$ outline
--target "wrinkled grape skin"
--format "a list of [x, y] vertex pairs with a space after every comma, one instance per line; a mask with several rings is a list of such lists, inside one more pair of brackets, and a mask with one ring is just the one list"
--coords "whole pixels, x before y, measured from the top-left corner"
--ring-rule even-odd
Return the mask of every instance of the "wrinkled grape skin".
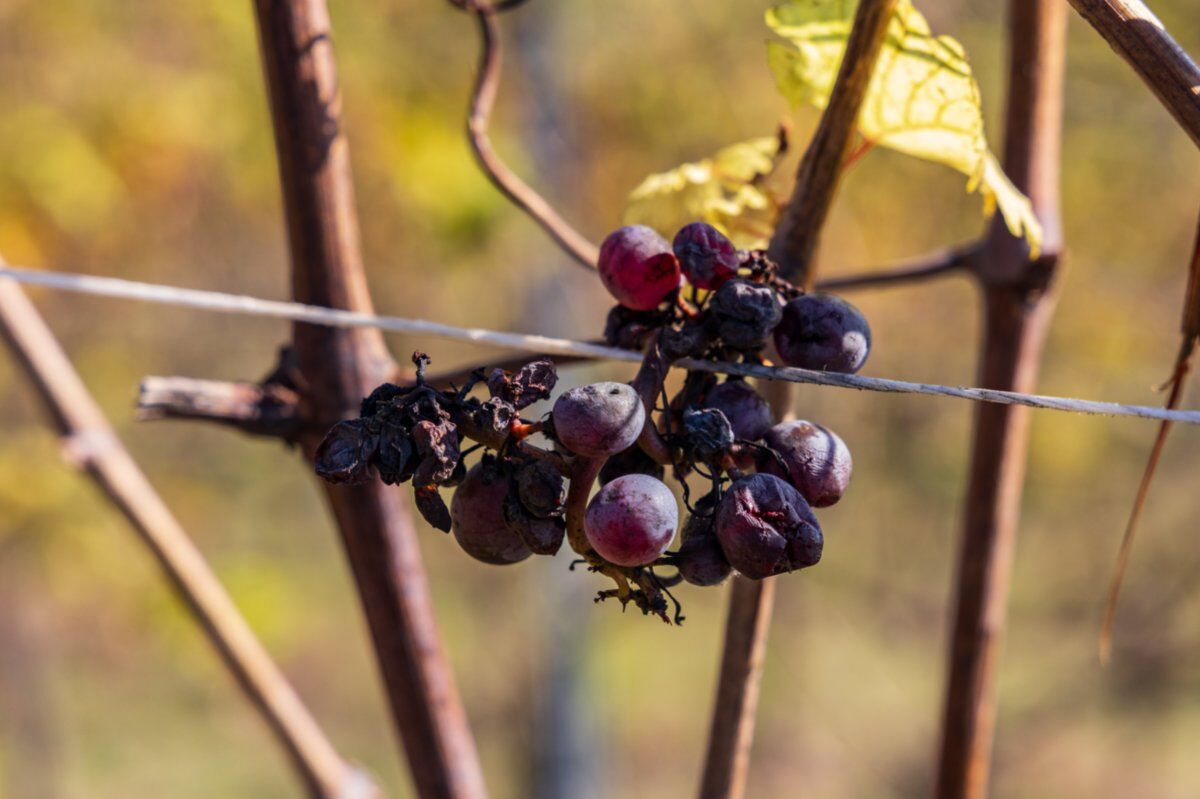
[[772, 426], [774, 420], [768, 403], [744, 380], [727, 380], [711, 390], [704, 401], [704, 407], [719, 409], [729, 421], [736, 439], [748, 441], [756, 441], [762, 438]]
[[750, 579], [760, 579], [814, 565], [820, 560], [823, 546], [822, 532], [807, 503], [799, 492], [788, 483], [772, 475], [760, 473], [739, 479], [728, 490], [718, 508], [716, 529], [721, 548], [732, 567]]
[[782, 361], [790, 366], [822, 371], [853, 373], [858, 371], [866, 361], [871, 345], [870, 328], [864, 316], [852, 305], [841, 298], [826, 294], [814, 293], [797, 296], [784, 306], [782, 319], [774, 329], [774, 341]]
[[678, 509], [674, 495], [664, 483], [646, 475], [633, 474], [617, 478], [603, 487], [590, 502], [585, 513], [584, 526], [589, 543], [602, 558], [618, 566], [635, 567], [651, 563], [664, 553], [674, 536], [678, 522]]
[[684, 275], [690, 284], [697, 288], [709, 290], [718, 288], [736, 275], [739, 267], [739, 259], [736, 248], [728, 238], [713, 226], [702, 222], [696, 222], [685, 226], [678, 231], [672, 243], [672, 247]]
[[601, 382], [571, 389], [560, 396], [553, 407], [553, 426], [558, 440], [570, 451], [586, 457], [604, 457], [618, 453], [634, 443], [642, 431], [645, 421], [645, 411], [642, 401], [633, 388], [627, 384], [612, 382]]
[[615, 299], [622, 305], [633, 310], [646, 311], [653, 310], [679, 287], [681, 274], [679, 264], [667, 241], [651, 228], [639, 225], [621, 227], [607, 237], [600, 248], [597, 266], [602, 282]]
[[742, 351], [753, 351], [763, 347], [772, 330], [780, 323], [782, 312], [776, 292], [771, 287], [752, 283], [741, 279], [729, 281], [713, 294], [709, 306], [715, 333], [729, 346]]
[[[472, 468], [454, 492], [450, 509], [453, 535], [464, 551], [475, 559], [494, 565], [513, 564], [528, 558], [532, 553], [519, 536], [508, 527], [503, 516], [503, 503], [510, 489], [510, 479], [495, 474], [480, 463]], [[490, 475], [495, 478], [488, 482]]]
[[782, 422], [770, 429], [765, 437], [765, 445], [778, 454], [786, 467], [786, 471], [776, 459], [767, 454], [761, 455], [760, 470], [786, 480], [802, 494], [812, 507], [826, 507], [834, 504], [842, 497], [850, 481], [853, 463], [850, 451], [842, 439], [829, 429], [802, 420]]
[[566, 496], [566, 487], [562, 475], [554, 466], [542, 461], [534, 461], [519, 468], [516, 478], [518, 499], [525, 510], [535, 518], [549, 518], [562, 515]]

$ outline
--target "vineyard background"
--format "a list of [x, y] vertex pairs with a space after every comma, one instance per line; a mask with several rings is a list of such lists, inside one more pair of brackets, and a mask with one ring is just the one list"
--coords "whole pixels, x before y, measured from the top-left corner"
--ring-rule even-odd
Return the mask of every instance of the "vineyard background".
[[[275, 165], [251, 12], [244, 3], [0, 2], [0, 250], [13, 262], [285, 299], [286, 258]], [[0, 785], [12, 796], [48, 783], [53, 797], [295, 796], [286, 766], [121, 521], [62, 463], [29, 395], [3, 359], [0, 374]], [[1112, 667], [1101, 671], [1094, 654], [1103, 590], [1154, 426], [1141, 422], [1035, 414], [1031, 461], [1001, 684], [996, 796], [1194, 796], [1200, 785], [1193, 744], [1200, 727], [1200, 602], [1193, 459], [1200, 432], [1181, 425], [1166, 453], [1124, 594]], [[748, 795], [911, 796], [928, 794], [970, 410], [964, 403], [803, 387], [800, 408], [841, 433], [857, 456], [851, 499], [821, 514], [830, 537], [821, 567], [781, 581]], [[105, 409], [342, 751], [365, 762], [395, 797], [406, 791], [343, 557], [304, 469], [276, 445], [185, 424], [134, 424], [131, 406], [138, 379], [153, 373], [240, 379], [271, 362], [285, 325], [33, 292]], [[379, 310], [455, 323], [587, 337], [599, 331], [608, 303], [590, 276], [575, 268], [477, 172], [460, 132], [476, 51], [471, 21], [440, 3], [331, 2], [368, 270]], [[560, 2], [530, 5], [505, 19], [510, 61], [493, 131], [499, 149], [595, 239], [616, 225], [625, 193], [646, 174], [770, 130], [787, 110], [775, 94], [763, 58], [762, 6], [713, 0]], [[527, 796], [555, 643], [577, 641], [597, 761], [581, 768], [603, 796], [667, 796], [691, 782], [704, 739], [723, 611], [722, 592], [682, 591], [689, 619], [678, 631], [589, 602], [595, 578], [565, 575], [566, 555], [502, 570], [467, 562], [438, 532], [422, 537], [440, 623], [495, 797]], [[1175, 351], [1179, 300], [1194, 227], [1196, 158], [1188, 139], [1107, 46], [1071, 16], [1063, 167], [1068, 269], [1040, 384], [1043, 392], [1150, 404]], [[848, 173], [823, 241], [825, 276], [974, 238], [981, 222], [956, 173], [877, 150]], [[974, 382], [975, 290], [956, 277], [940, 284], [856, 294], [877, 335], [868, 373], [953, 384]], [[993, 139], [1002, 104], [1002, 10], [986, 2], [924, 3], [931, 25], [964, 41], [979, 76]], [[1187, 2], [1161, 0], [1155, 9], [1186, 50], [1200, 50]], [[479, 349], [399, 338], [396, 352], [425, 346], [441, 366], [484, 360]], [[632, 375], [630, 366], [575, 368], [571, 381]], [[794, 140], [804, 142], [818, 114], [798, 112]]]

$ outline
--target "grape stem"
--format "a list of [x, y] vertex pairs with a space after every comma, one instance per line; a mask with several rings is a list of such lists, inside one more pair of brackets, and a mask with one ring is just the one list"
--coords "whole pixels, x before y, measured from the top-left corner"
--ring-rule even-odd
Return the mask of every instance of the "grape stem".
[[675, 460], [670, 447], [664, 439], [653, 420], [653, 414], [656, 400], [660, 393], [673, 360], [666, 357], [661, 348], [661, 330], [657, 330], [649, 337], [641, 366], [631, 385], [642, 400], [646, 414], [646, 422], [638, 440], [639, 447], [656, 462], [662, 465], [673, 465]]
[[592, 486], [608, 458], [603, 457], [594, 458], [579, 456], [572, 462], [568, 475], [569, 485], [566, 506], [567, 538], [572, 549], [592, 565], [607, 565], [592, 549], [586, 535], [584, 524], [584, 517]]

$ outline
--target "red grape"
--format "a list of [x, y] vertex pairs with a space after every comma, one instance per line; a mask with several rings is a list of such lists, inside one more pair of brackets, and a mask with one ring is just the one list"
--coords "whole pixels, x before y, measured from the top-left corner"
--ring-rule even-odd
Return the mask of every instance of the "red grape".
[[666, 240], [649, 227], [635, 225], [620, 228], [605, 239], [601, 246], [597, 266], [603, 284], [621, 305], [634, 310], [647, 311], [654, 309], [679, 288], [681, 267]]
[[586, 511], [584, 528], [589, 542], [599, 555], [611, 563], [621, 566], [634, 567], [652, 563], [666, 550], [674, 536], [678, 521], [678, 509], [674, 495], [664, 483], [648, 475], [632, 474], [618, 478], [607, 484], [593, 497]]
[[737, 274], [739, 263], [738, 253], [732, 242], [716, 228], [703, 222], [694, 222], [680, 229], [673, 240], [672, 246], [683, 273], [690, 284], [698, 288], [709, 290], [718, 288]]

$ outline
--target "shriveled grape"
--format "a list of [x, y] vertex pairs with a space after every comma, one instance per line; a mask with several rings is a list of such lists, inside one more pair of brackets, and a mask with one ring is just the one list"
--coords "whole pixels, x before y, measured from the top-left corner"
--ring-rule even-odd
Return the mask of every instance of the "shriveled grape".
[[781, 320], [782, 312], [778, 297], [771, 287], [738, 279], [729, 281], [713, 294], [709, 307], [716, 333], [725, 344], [736, 349], [748, 351], [762, 348], [771, 332]]
[[729, 488], [718, 508], [716, 529], [721, 548], [732, 567], [749, 578], [759, 579], [814, 565], [820, 560], [823, 544], [821, 529], [803, 496], [788, 483], [773, 475], [760, 473], [739, 479]]
[[672, 243], [672, 247], [684, 275], [690, 284], [698, 288], [709, 290], [718, 288], [737, 274], [739, 263], [738, 253], [732, 242], [716, 228], [704, 222], [695, 222], [685, 226], [678, 231]]
[[715, 531], [717, 503], [713, 494], [698, 501], [695, 511], [686, 521], [681, 532], [681, 543], [675, 562], [681, 576], [688, 583], [699, 586], [711, 586], [720, 584], [731, 573], [731, 567], [722, 550]]
[[835, 504], [846, 490], [852, 473], [852, 458], [849, 450], [841, 438], [827, 428], [802, 420], [782, 422], [770, 429], [766, 435], [764, 444], [779, 457], [766, 453], [760, 455], [760, 470], [785, 479], [802, 494], [812, 507], [824, 507]]
[[774, 331], [774, 342], [781, 358], [786, 365], [815, 370], [848, 373], [857, 372], [866, 361], [871, 345], [870, 328], [864, 316], [852, 305], [843, 299], [829, 294], [814, 293], [801, 295], [791, 300], [784, 306], [782, 318]]

